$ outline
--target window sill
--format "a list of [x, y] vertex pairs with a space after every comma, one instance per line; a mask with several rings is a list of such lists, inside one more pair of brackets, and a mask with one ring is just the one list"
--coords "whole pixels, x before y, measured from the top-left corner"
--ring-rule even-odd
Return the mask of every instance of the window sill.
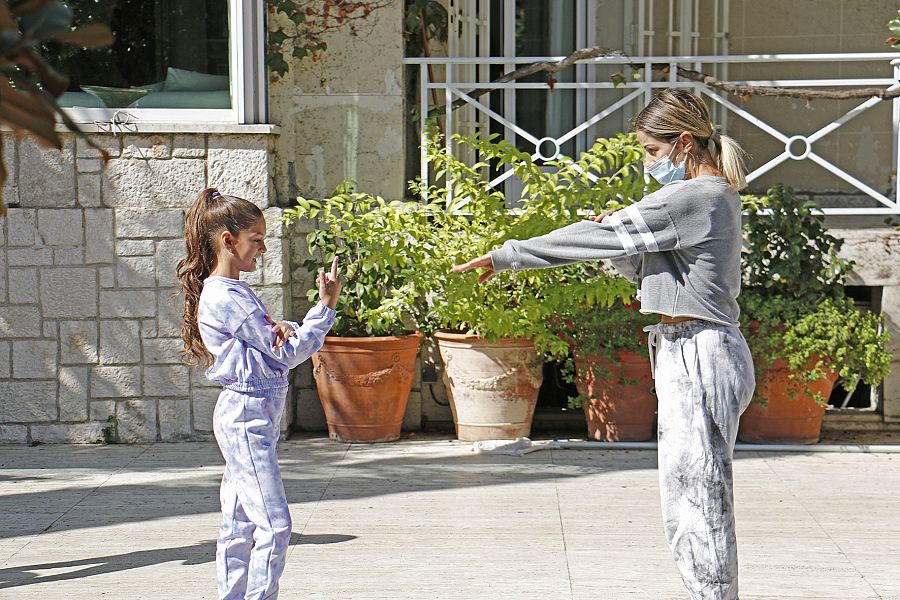
[[[127, 129], [117, 130], [115, 135], [137, 135], [158, 133], [191, 134], [255, 134], [276, 135], [280, 134], [280, 126], [273, 124], [244, 124], [205, 122], [145, 122], [135, 124]], [[106, 133], [112, 135], [108, 126], [104, 127], [99, 126], [94, 123], [78, 123], [79, 127], [87, 133]], [[56, 126], [57, 131], [64, 132], [69, 130], [59, 122]]]

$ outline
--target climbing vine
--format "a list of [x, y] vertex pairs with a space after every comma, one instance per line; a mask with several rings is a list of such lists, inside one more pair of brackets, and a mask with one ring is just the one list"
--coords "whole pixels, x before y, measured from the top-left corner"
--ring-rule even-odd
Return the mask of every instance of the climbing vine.
[[289, 60], [309, 58], [316, 61], [327, 48], [326, 36], [330, 33], [347, 27], [352, 36], [358, 35], [363, 21], [375, 11], [391, 4], [396, 0], [351, 1], [347, 0], [271, 0], [269, 4], [267, 51], [267, 64], [272, 74], [278, 78], [285, 76], [290, 68]]

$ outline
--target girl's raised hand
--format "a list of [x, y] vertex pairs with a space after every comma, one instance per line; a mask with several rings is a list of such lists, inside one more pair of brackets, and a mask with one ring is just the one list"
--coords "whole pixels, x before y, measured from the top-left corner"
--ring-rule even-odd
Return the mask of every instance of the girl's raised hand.
[[483, 268], [487, 270], [479, 276], [478, 282], [482, 283], [494, 275], [495, 273], [492, 259], [490, 254], [485, 254], [477, 258], [463, 264], [453, 266], [452, 271], [458, 273], [478, 268]]
[[338, 257], [335, 256], [332, 263], [330, 273], [323, 271], [317, 276], [316, 283], [318, 287], [320, 299], [328, 307], [334, 309], [336, 306], [342, 286], [337, 274], [338, 262]]

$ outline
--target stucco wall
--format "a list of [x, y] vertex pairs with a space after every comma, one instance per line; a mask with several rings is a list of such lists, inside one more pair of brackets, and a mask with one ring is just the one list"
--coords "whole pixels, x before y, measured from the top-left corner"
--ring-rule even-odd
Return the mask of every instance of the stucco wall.
[[[800, 0], [789, 2], [770, 0], [731, 0], [729, 47], [732, 54], [829, 53], [889, 52], [890, 48], [883, 42], [888, 35], [886, 22], [897, 15], [897, 3], [892, 0]], [[891, 167], [892, 135], [891, 102], [882, 102], [813, 144], [814, 151], [883, 193], [887, 193], [896, 175]], [[800, 100], [764, 98], [752, 98], [742, 103], [744, 108], [787, 135], [809, 135], [861, 104], [864, 100], [846, 101], [818, 100], [810, 103]], [[812, 79], [847, 78], [889, 78], [894, 76], [888, 60], [872, 63], [802, 63], [788, 67], [759, 63], [731, 67], [728, 77], [744, 80], [783, 78]], [[754, 182], [750, 190], [760, 192], [777, 181], [822, 194], [837, 193], [860, 194], [849, 184], [810, 161], [788, 160]], [[760, 166], [784, 150], [784, 144], [739, 117], [730, 116], [729, 129], [752, 154], [751, 166]]]
[[68, 133], [61, 153], [40, 148], [29, 137], [18, 141], [9, 133], [2, 134], [9, 176], [5, 192], [10, 214], [0, 221], [0, 442], [35, 442], [119, 440], [125, 442], [190, 439], [207, 435], [212, 429], [212, 409], [219, 390], [180, 362], [181, 299], [176, 296], [175, 264], [185, 254], [182, 236], [184, 211], [207, 184], [250, 199], [265, 209], [270, 237], [268, 252], [259, 271], [249, 278], [273, 312], [284, 312], [289, 305], [277, 208], [271, 207], [271, 135], [169, 133], [91, 136], [114, 156], [103, 171], [98, 152]]
[[276, 190], [279, 203], [288, 205], [296, 195], [319, 198], [347, 179], [355, 180], [363, 190], [389, 197], [402, 197], [405, 190], [404, 167], [404, 139], [406, 123], [403, 68], [404, 44], [402, 32], [403, 2], [397, 1], [374, 11], [364, 20], [356, 23], [359, 28], [357, 35], [352, 35], [348, 26], [324, 36], [329, 47], [315, 59], [291, 60], [288, 75], [270, 81], [270, 119], [281, 127], [282, 134], [276, 144]]

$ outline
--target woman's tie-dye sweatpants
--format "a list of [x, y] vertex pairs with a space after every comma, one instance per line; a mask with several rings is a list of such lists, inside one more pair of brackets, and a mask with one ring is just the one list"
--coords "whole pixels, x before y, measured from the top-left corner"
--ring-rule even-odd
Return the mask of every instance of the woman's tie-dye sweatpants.
[[277, 458], [276, 450], [287, 387], [246, 392], [224, 389], [218, 399], [214, 414], [215, 436], [226, 462], [220, 493], [223, 517], [218, 540], [216, 557], [219, 598], [223, 600], [270, 600], [278, 596], [278, 580], [284, 568], [291, 532], [291, 520]]
[[746, 341], [738, 328], [695, 320], [651, 327], [651, 341], [656, 344], [655, 383], [658, 400], [658, 457], [662, 510], [665, 533], [680, 574], [693, 600], [736, 600], [738, 596], [738, 561], [734, 514], [732, 463], [740, 416], [750, 402], [755, 386], [754, 366]]

